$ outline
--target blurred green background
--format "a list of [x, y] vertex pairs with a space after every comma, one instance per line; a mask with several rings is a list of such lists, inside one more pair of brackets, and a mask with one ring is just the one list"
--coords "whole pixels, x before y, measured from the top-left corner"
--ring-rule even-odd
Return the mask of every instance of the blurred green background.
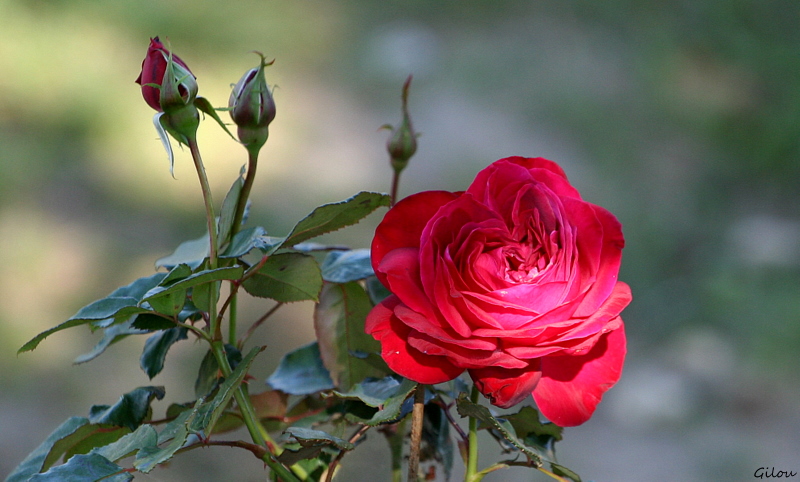
[[[69, 415], [85, 415], [92, 404], [113, 404], [122, 393], [151, 383], [137, 365], [144, 339], [127, 339], [87, 365], [71, 365], [98, 340], [81, 328], [56, 334], [33, 352], [18, 356], [15, 351], [35, 334], [70, 317], [80, 307], [153, 270], [154, 260], [204, 231], [202, 201], [188, 152], [177, 152], [175, 180], [151, 123], [152, 113], [134, 83], [151, 36], [165, 37], [198, 77], [201, 94], [220, 107], [226, 104], [231, 84], [258, 61], [251, 49], [277, 59], [267, 73], [279, 111], [260, 162], [251, 219], [279, 236], [318, 204], [341, 200], [360, 190], [387, 191], [390, 177], [380, 125], [399, 122], [399, 90], [407, 74], [414, 74], [409, 106], [421, 138], [418, 153], [403, 176], [402, 195], [429, 189], [461, 190], [488, 163], [509, 155], [542, 156], [559, 162], [586, 199], [608, 208], [622, 220], [627, 241], [620, 278], [632, 285], [634, 301], [624, 314], [630, 347], [624, 375], [587, 424], [568, 430], [558, 449], [561, 462], [589, 480], [750, 480], [758, 467], [800, 471], [800, 376], [800, 56], [800, 3], [795, 0], [591, 1], [270, 1], [0, 0], [0, 437], [0, 475], [4, 476]], [[214, 447], [177, 457], [171, 467], [136, 479], [160, 481], [211, 480], [263, 480], [260, 464], [246, 453]], [[269, 345], [255, 373], [263, 380], [284, 352], [313, 339], [310, 304], [284, 309], [256, 342]], [[244, 151], [208, 122], [203, 124], [199, 138], [218, 203], [245, 161]], [[192, 398], [193, 375], [205, 349], [185, 341], [171, 351], [165, 371], [151, 382], [167, 386], [167, 398], [155, 410]], [[377, 436], [346, 459], [342, 480], [372, 480], [388, 453]], [[365, 248], [381, 215], [374, 215], [355, 227], [328, 239]], [[516, 469], [495, 473], [486, 480], [545, 480], [531, 472]], [[245, 305], [244, 318], [258, 316], [269, 305], [259, 300]]]

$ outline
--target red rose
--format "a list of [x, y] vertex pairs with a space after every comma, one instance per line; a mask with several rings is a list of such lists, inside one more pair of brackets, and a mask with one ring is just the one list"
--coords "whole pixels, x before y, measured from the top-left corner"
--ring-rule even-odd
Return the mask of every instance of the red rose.
[[605, 391], [620, 378], [626, 350], [623, 324], [619, 314], [632, 298], [628, 285], [617, 280], [624, 240], [619, 221], [605, 209], [583, 201], [558, 165], [546, 159], [513, 157], [497, 161], [479, 173], [467, 192], [428, 191], [415, 194], [395, 204], [378, 227], [372, 245], [372, 263], [378, 279], [393, 293], [369, 313], [365, 330], [381, 342], [383, 359], [398, 374], [423, 384], [447, 382], [467, 370], [478, 388], [496, 406], [508, 408], [524, 400], [531, 391], [541, 413], [560, 426], [575, 426], [589, 419]]
[[[166, 71], [170, 53], [163, 45], [160, 41], [159, 37], [151, 38], [146, 56], [142, 63], [141, 73], [135, 82], [141, 85], [143, 98], [152, 108], [160, 112], [163, 110], [161, 104], [161, 94], [159, 89], [148, 84], [163, 85], [164, 77]], [[194, 89], [194, 95], [196, 95], [196, 85], [186, 85], [186, 80], [179, 83], [178, 88], [179, 94], [186, 100], [191, 94], [190, 90]], [[173, 54], [172, 57], [173, 62], [183, 68], [195, 79], [189, 68], [178, 56]]]

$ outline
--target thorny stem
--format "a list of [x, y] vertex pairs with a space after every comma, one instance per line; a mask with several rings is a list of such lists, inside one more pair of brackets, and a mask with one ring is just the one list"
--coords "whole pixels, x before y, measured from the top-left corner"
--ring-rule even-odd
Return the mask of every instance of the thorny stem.
[[431, 403], [435, 403], [441, 407], [449, 423], [458, 433], [462, 440], [466, 443], [468, 442], [468, 436], [463, 430], [453, 417], [450, 411], [452, 404], [446, 404], [440, 400], [434, 399]]
[[420, 451], [420, 446], [422, 433], [424, 410], [424, 400], [425, 388], [423, 384], [418, 384], [414, 393], [414, 403], [412, 413], [412, 423], [409, 461], [407, 479], [408, 482], [418, 482]]
[[244, 344], [260, 325], [265, 321], [281, 307], [285, 303], [279, 302], [268, 311], [261, 317], [253, 323], [247, 331], [243, 338], [238, 342], [237, 346], [242, 347]]
[[197, 443], [183, 447], [176, 452], [176, 455], [199, 447], [214, 446], [223, 446], [241, 448], [250, 451], [258, 459], [263, 460], [264, 456], [268, 455], [266, 450], [264, 447], [249, 443], [240, 440], [234, 441], [221, 441], [203, 440]]
[[[335, 459], [331, 463], [327, 469], [327, 473], [326, 477], [325, 482], [331, 482], [336, 468], [343, 457], [345, 453], [345, 450], [340, 450]], [[354, 433], [348, 441], [349, 443], [353, 444], [359, 440], [371, 427], [367, 425], [362, 425], [360, 429]]]

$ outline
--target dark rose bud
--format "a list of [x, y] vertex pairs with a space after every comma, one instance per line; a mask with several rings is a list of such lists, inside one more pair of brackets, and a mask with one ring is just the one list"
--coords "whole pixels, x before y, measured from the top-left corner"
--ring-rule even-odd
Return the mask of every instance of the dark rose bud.
[[413, 156], [417, 149], [417, 135], [413, 128], [407, 107], [408, 93], [412, 78], [410, 75], [404, 84], [402, 94], [402, 107], [403, 117], [401, 125], [393, 130], [393, 134], [387, 143], [387, 149], [390, 155], [391, 164], [396, 172], [400, 172], [407, 166], [409, 159]]
[[240, 140], [245, 146], [259, 148], [266, 142], [268, 135], [268, 125], [274, 120], [276, 113], [276, 107], [271, 93], [265, 79], [264, 68], [275, 61], [266, 62], [262, 54], [255, 52], [262, 58], [259, 66], [246, 72], [234, 87], [229, 100], [230, 115], [238, 127], [238, 135]]
[[[177, 56], [171, 53], [163, 45], [157, 37], [151, 39], [146, 56], [142, 63], [142, 70], [135, 82], [141, 85], [143, 98], [151, 107], [160, 112], [168, 110], [173, 107], [181, 107], [192, 103], [196, 97], [198, 88], [195, 78], [187, 65]], [[172, 75], [165, 75], [170, 71]]]

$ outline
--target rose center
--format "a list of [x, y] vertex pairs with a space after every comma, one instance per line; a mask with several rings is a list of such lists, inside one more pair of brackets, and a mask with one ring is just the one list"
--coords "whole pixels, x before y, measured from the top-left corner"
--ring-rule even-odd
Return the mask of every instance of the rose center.
[[541, 271], [545, 269], [549, 262], [549, 255], [541, 244], [534, 245], [526, 243], [508, 246], [503, 249], [506, 266], [506, 278], [510, 281], [516, 283], [524, 283], [531, 282]]

